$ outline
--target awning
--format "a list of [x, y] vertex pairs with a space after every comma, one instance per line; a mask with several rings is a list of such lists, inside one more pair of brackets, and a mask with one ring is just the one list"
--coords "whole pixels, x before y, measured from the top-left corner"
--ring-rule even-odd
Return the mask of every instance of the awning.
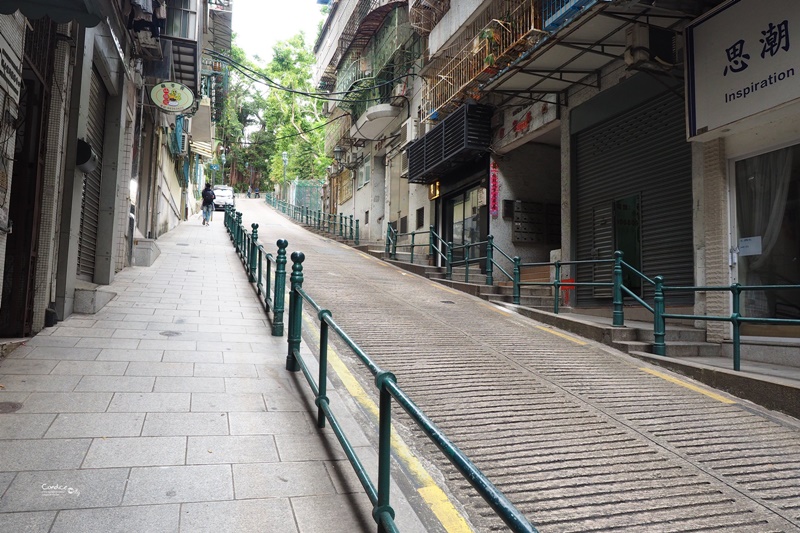
[[190, 141], [191, 151], [203, 157], [208, 159], [212, 159], [214, 155], [212, 147], [210, 143], [201, 142], [197, 141]]
[[74, 20], [86, 27], [95, 27], [103, 19], [101, 10], [96, 6], [94, 0], [0, 0], [0, 14], [10, 15], [19, 10], [24, 16], [30, 19], [37, 19], [47, 16], [57, 23], [64, 23]]
[[174, 71], [174, 80], [188, 87], [197, 95], [199, 94], [199, 50], [202, 46], [201, 42], [183, 38], [169, 37], [169, 39], [162, 38], [162, 40], [169, 40], [172, 45], [172, 63]]

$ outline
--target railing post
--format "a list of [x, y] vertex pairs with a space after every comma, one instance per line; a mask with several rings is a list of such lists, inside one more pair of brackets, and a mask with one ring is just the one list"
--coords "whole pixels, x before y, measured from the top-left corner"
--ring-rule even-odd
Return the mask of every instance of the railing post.
[[410, 259], [410, 263], [413, 264], [414, 262], [414, 257], [415, 239], [415, 235], [413, 232], [411, 235], [411, 240]]
[[343, 231], [344, 219], [344, 215], [343, 213], [339, 213], [339, 222], [338, 235], [341, 237], [345, 236], [344, 235]]
[[236, 214], [236, 248], [241, 258], [242, 254], [243, 236], [242, 217], [242, 213], [237, 211]]
[[493, 240], [493, 236], [489, 235], [487, 238], [486, 265], [486, 285], [490, 286], [493, 285], [493, 267], [494, 261], [493, 257], [494, 249]]
[[[435, 229], [433, 225], [429, 225], [429, 256], [433, 256], [434, 252], [434, 241]], [[437, 263], [438, 265], [438, 261], [437, 259]]]
[[613, 279], [613, 317], [612, 326], [616, 327], [620, 327], [624, 326], [624, 318], [623, 295], [622, 289], [623, 281], [623, 271], [622, 267], [623, 251], [615, 251], [614, 256]]
[[357, 246], [361, 245], [360, 244], [360, 235], [359, 220], [355, 220], [355, 237], [354, 244]]
[[388, 226], [387, 227], [385, 239], [385, 256], [389, 257], [390, 251], [390, 244], [391, 226], [386, 225]]
[[393, 231], [392, 249], [391, 254], [391, 258], [395, 260], [397, 259], [397, 249], [398, 233], [397, 231]]
[[521, 261], [519, 257], [515, 256], [513, 259], [514, 264], [513, 271], [513, 279], [512, 300], [515, 305], [520, 305], [520, 279]]
[[469, 275], [471, 255], [471, 243], [467, 242], [464, 249], [465, 251], [465, 277], [464, 282], [467, 283], [469, 282]]
[[559, 313], [560, 300], [561, 292], [561, 264], [559, 260], [554, 263], [555, 270], [554, 271], [554, 286], [555, 290], [554, 307], [554, 315]]
[[302, 329], [302, 306], [303, 300], [297, 289], [302, 288], [303, 278], [303, 268], [302, 264], [305, 259], [303, 252], [296, 251], [292, 253], [291, 258], [293, 264], [290, 279], [290, 284], [288, 342], [288, 350], [286, 362], [286, 370], [293, 372], [300, 371], [300, 367], [295, 355], [300, 349]]
[[318, 394], [315, 402], [318, 408], [317, 423], [317, 428], [324, 428], [326, 424], [326, 420], [323, 408], [321, 403], [329, 404], [329, 400], [326, 395], [327, 391], [327, 382], [328, 340], [329, 326], [325, 319], [332, 314], [328, 309], [322, 309], [318, 314], [320, 322], [319, 361]]
[[257, 295], [260, 296], [262, 292], [263, 270], [263, 255], [260, 250], [257, 250], [257, 284], [256, 282]]
[[656, 276], [654, 279], [655, 284], [654, 305], [654, 336], [653, 353], [660, 356], [666, 356], [665, 333], [665, 320], [663, 316], [665, 311], [665, 305], [663, 288], [664, 280], [662, 276]]
[[256, 223], [252, 223], [251, 226], [252, 230], [250, 242], [249, 267], [249, 279], [251, 283], [256, 281], [256, 275], [257, 257], [258, 250], [257, 246], [258, 230], [259, 225]]
[[452, 277], [452, 242], [447, 242], [446, 265], [446, 279], [451, 281]]
[[353, 241], [354, 239], [354, 216], [350, 214], [349, 218], [349, 222], [350, 226], [349, 231], [350, 229], [350, 235], [349, 240]]
[[740, 307], [741, 285], [738, 283], [731, 285], [733, 299], [732, 303], [733, 307], [733, 314], [731, 318], [733, 326], [733, 367], [734, 371], [740, 371], [741, 334], [740, 329], [741, 321]]
[[273, 308], [273, 319], [272, 336], [282, 336], [284, 332], [284, 316], [285, 298], [286, 266], [287, 262], [286, 253], [286, 249], [289, 243], [283, 239], [277, 241], [278, 250], [276, 260], [276, 265]]
[[387, 382], [396, 383], [396, 377], [390, 372], [381, 371], [376, 376], [376, 384], [380, 392], [379, 399], [379, 443], [378, 474], [378, 493], [377, 504], [373, 510], [373, 517], [378, 524], [378, 533], [386, 532], [380, 516], [387, 512], [394, 520], [395, 513], [391, 506], [390, 498], [391, 476], [391, 441], [392, 437], [391, 406], [392, 398], [387, 388]]

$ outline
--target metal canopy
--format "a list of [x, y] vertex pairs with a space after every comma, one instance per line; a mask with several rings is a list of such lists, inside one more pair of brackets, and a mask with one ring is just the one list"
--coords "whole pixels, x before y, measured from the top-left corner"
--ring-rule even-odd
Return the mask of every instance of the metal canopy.
[[533, 94], [563, 93], [576, 83], [599, 88], [600, 69], [613, 61], [622, 59], [627, 45], [625, 30], [632, 22], [639, 22], [672, 30], [680, 21], [691, 19], [692, 15], [657, 8], [629, 1], [601, 0], [579, 13], [558, 30], [545, 37], [479, 88], [484, 92], [492, 92], [505, 96], [501, 106], [518, 97], [531, 99]]
[[93, 27], [99, 24], [103, 18], [102, 12], [92, 0], [0, 0], [0, 14], [10, 15], [18, 10], [29, 19], [37, 19], [47, 16], [52, 20], [58, 23], [64, 23], [74, 20], [86, 27]]
[[187, 86], [197, 95], [199, 87], [199, 64], [198, 55], [200, 47], [200, 43], [192, 40], [170, 37], [169, 39], [172, 44], [172, 61], [175, 77], [175, 81]]

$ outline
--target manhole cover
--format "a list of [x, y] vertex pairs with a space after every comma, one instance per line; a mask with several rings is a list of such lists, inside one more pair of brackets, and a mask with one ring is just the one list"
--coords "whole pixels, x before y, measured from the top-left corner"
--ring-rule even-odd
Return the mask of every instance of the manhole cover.
[[22, 403], [14, 402], [0, 402], [0, 414], [5, 413], [11, 413], [17, 411], [22, 407]]
[[442, 302], [441, 300], [441, 303], [448, 304], [455, 304], [455, 302], [447, 300], [443, 300]]
[[181, 335], [181, 333], [176, 331], [163, 331], [159, 333], [160, 335], [168, 337], [172, 337]]

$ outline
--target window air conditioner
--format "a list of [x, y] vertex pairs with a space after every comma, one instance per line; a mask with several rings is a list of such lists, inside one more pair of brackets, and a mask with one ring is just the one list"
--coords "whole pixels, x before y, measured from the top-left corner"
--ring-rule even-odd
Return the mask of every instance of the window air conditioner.
[[189, 134], [185, 133], [181, 133], [179, 149], [179, 154], [184, 155], [188, 153], [189, 145]]
[[400, 143], [399, 143], [401, 147], [417, 139], [418, 131], [417, 123], [418, 124], [417, 119], [409, 119], [403, 123], [400, 129]]

